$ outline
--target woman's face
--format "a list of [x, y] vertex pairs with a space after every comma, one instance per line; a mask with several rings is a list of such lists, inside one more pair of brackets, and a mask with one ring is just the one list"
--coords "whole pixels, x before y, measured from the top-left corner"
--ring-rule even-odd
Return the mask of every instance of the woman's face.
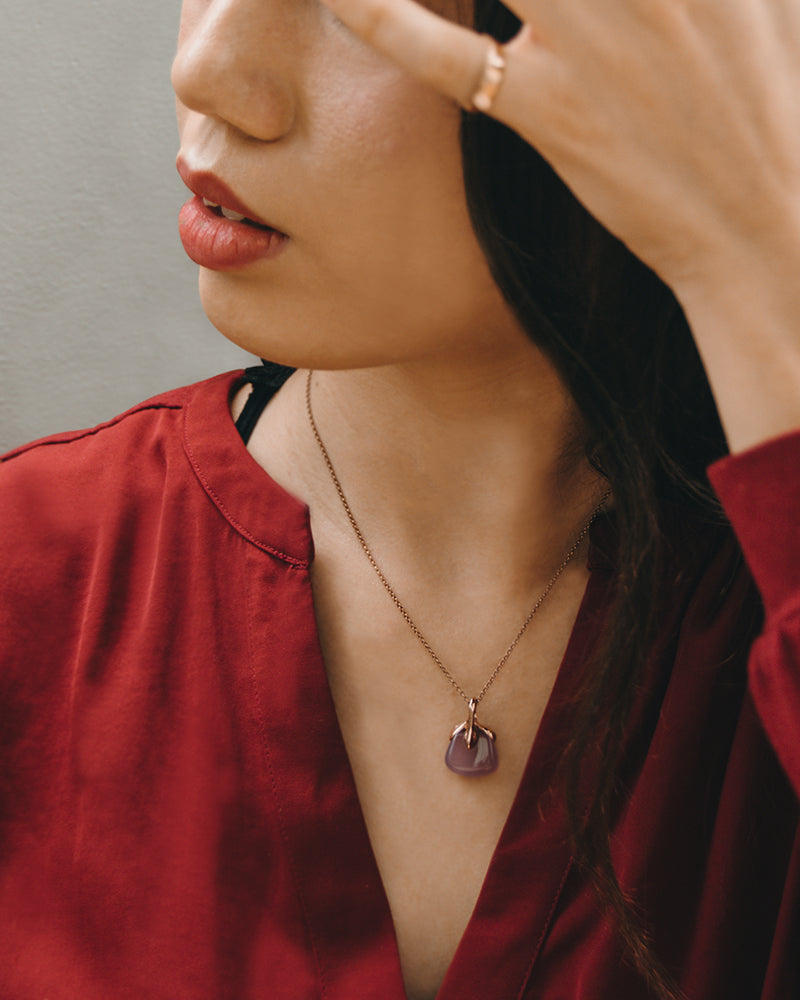
[[204, 310], [223, 333], [251, 352], [295, 366], [351, 367], [408, 361], [465, 350], [489, 354], [523, 337], [492, 280], [469, 221], [464, 192], [459, 141], [460, 110], [451, 102], [418, 83], [354, 37], [318, 0], [184, 0], [173, 76], [181, 138], [179, 170], [195, 194], [268, 224], [284, 236], [224, 217], [197, 198], [182, 213], [182, 235], [189, 254], [201, 264], [200, 287]]

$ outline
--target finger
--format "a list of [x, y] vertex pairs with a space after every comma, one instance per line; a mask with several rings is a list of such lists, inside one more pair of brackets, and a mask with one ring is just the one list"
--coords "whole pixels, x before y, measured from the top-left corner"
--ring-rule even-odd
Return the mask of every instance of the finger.
[[467, 107], [471, 107], [471, 99], [480, 84], [486, 62], [489, 43], [486, 38], [467, 28], [453, 23], [422, 7], [413, 0], [323, 0], [340, 20], [359, 37], [421, 80]]

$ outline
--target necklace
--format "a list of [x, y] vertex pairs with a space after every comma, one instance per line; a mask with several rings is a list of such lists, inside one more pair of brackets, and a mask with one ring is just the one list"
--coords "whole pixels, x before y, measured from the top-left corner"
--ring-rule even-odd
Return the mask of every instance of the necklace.
[[497, 769], [498, 763], [495, 733], [477, 720], [477, 706], [488, 691], [557, 581], [576, 553], [608, 498], [607, 492], [567, 551], [546, 586], [533, 605], [510, 644], [477, 695], [470, 697], [453, 676], [407, 611], [381, 569], [368, 545], [352, 511], [316, 424], [311, 403], [311, 386], [313, 371], [309, 370], [306, 383], [306, 407], [311, 429], [345, 513], [365, 555], [387, 593], [411, 631], [438, 668], [468, 706], [468, 718], [451, 731], [444, 762], [450, 770], [463, 776], [477, 776], [491, 773]]

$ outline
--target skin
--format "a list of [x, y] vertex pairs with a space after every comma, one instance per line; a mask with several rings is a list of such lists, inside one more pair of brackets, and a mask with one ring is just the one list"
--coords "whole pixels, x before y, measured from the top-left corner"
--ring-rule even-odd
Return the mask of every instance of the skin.
[[[581, 432], [574, 406], [552, 369], [517, 324], [492, 281], [468, 220], [461, 169], [458, 106], [378, 55], [335, 21], [327, 8], [288, 0], [185, 0], [174, 69], [182, 157], [192, 170], [217, 173], [250, 209], [291, 236], [283, 255], [234, 273], [200, 270], [204, 309], [225, 335], [257, 354], [298, 367], [314, 366], [314, 413], [362, 529], [396, 590], [466, 690], [479, 691], [604, 490], [581, 460], [563, 454]], [[414, 1000], [434, 997], [465, 928], [521, 777], [588, 579], [583, 546], [480, 707], [485, 721], [500, 734], [501, 766], [492, 777], [469, 783], [444, 768], [443, 755], [451, 729], [466, 718], [466, 707], [421, 648], [386, 595], [353, 536], [307, 424], [302, 371], [283, 388], [260, 420], [248, 448], [269, 474], [309, 506], [316, 553], [312, 573], [315, 608], [329, 681], [370, 838], [392, 912], [407, 995]], [[454, 814], [472, 835], [453, 838]], [[401, 753], [386, 734], [404, 732]]]
[[305, 3], [186, 0], [183, 6], [178, 53], [173, 66], [183, 158], [193, 170], [208, 170], [222, 177], [248, 207], [291, 237], [289, 248], [280, 258], [231, 274], [201, 269], [200, 292], [207, 314], [227, 336], [248, 349], [297, 366], [349, 368], [451, 353], [468, 345], [487, 352], [486, 330], [491, 330], [491, 350], [519, 349], [520, 333], [494, 285], [471, 230], [461, 180], [457, 108], [380, 57], [344, 28], [327, 9]]
[[[486, 43], [455, 23], [453, 6], [444, 22], [406, 0], [334, 0], [336, 12], [356, 34], [341, 26], [325, 6], [288, 0], [185, 0], [174, 72], [183, 157], [192, 169], [217, 173], [252, 210], [291, 236], [282, 256], [235, 273], [200, 272], [204, 308], [225, 335], [253, 352], [295, 366], [313, 368], [316, 419], [357, 518], [380, 564], [422, 629], [467, 690], [479, 690], [604, 489], [579, 458], [565, 459], [565, 446], [581, 436], [574, 406], [551, 368], [517, 325], [493, 283], [466, 216], [457, 131], [460, 110], [479, 80]], [[717, 0], [562, 0], [529, 0], [516, 6], [528, 27], [509, 49], [508, 71], [493, 111], [543, 151], [594, 213], [672, 285], [688, 313], [733, 450], [800, 425], [800, 346], [796, 276], [800, 262], [800, 18], [791, 2], [727, 0], [724, 21]], [[257, 425], [249, 450], [272, 477], [309, 505], [316, 552], [313, 573], [315, 605], [330, 683], [370, 837], [392, 911], [407, 993], [412, 1000], [434, 998], [472, 910], [555, 678], [586, 585], [585, 549], [572, 562], [481, 706], [483, 721], [498, 732], [501, 766], [495, 776], [469, 783], [445, 770], [440, 760], [450, 728], [465, 717], [463, 705], [400, 619], [353, 537], [305, 419], [302, 371], [277, 396]], [[471, 837], [453, 837], [453, 815]], [[403, 732], [401, 748], [386, 735]]]
[[[800, 426], [800, 294], [797, 279], [800, 254], [800, 14], [795, 0], [645, 0], [562, 0], [510, 0], [524, 28], [507, 47], [507, 71], [491, 112], [537, 147], [591, 212], [667, 282], [683, 305], [703, 359], [732, 452]], [[469, 30], [446, 23], [408, 0], [325, 0], [353, 30], [441, 92], [467, 104], [481, 77], [486, 43]]]

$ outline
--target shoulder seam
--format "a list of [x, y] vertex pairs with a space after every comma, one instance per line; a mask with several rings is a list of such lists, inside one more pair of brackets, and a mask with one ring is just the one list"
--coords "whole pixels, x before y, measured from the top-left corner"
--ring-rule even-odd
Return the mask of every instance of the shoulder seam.
[[11, 460], [35, 449], [59, 445], [68, 445], [95, 435], [118, 424], [129, 417], [150, 410], [180, 410], [184, 408], [184, 403], [146, 403], [128, 410], [107, 421], [93, 427], [72, 432], [67, 431], [48, 437], [38, 439], [13, 449], [6, 454], [0, 457], [0, 462], [6, 462]]

